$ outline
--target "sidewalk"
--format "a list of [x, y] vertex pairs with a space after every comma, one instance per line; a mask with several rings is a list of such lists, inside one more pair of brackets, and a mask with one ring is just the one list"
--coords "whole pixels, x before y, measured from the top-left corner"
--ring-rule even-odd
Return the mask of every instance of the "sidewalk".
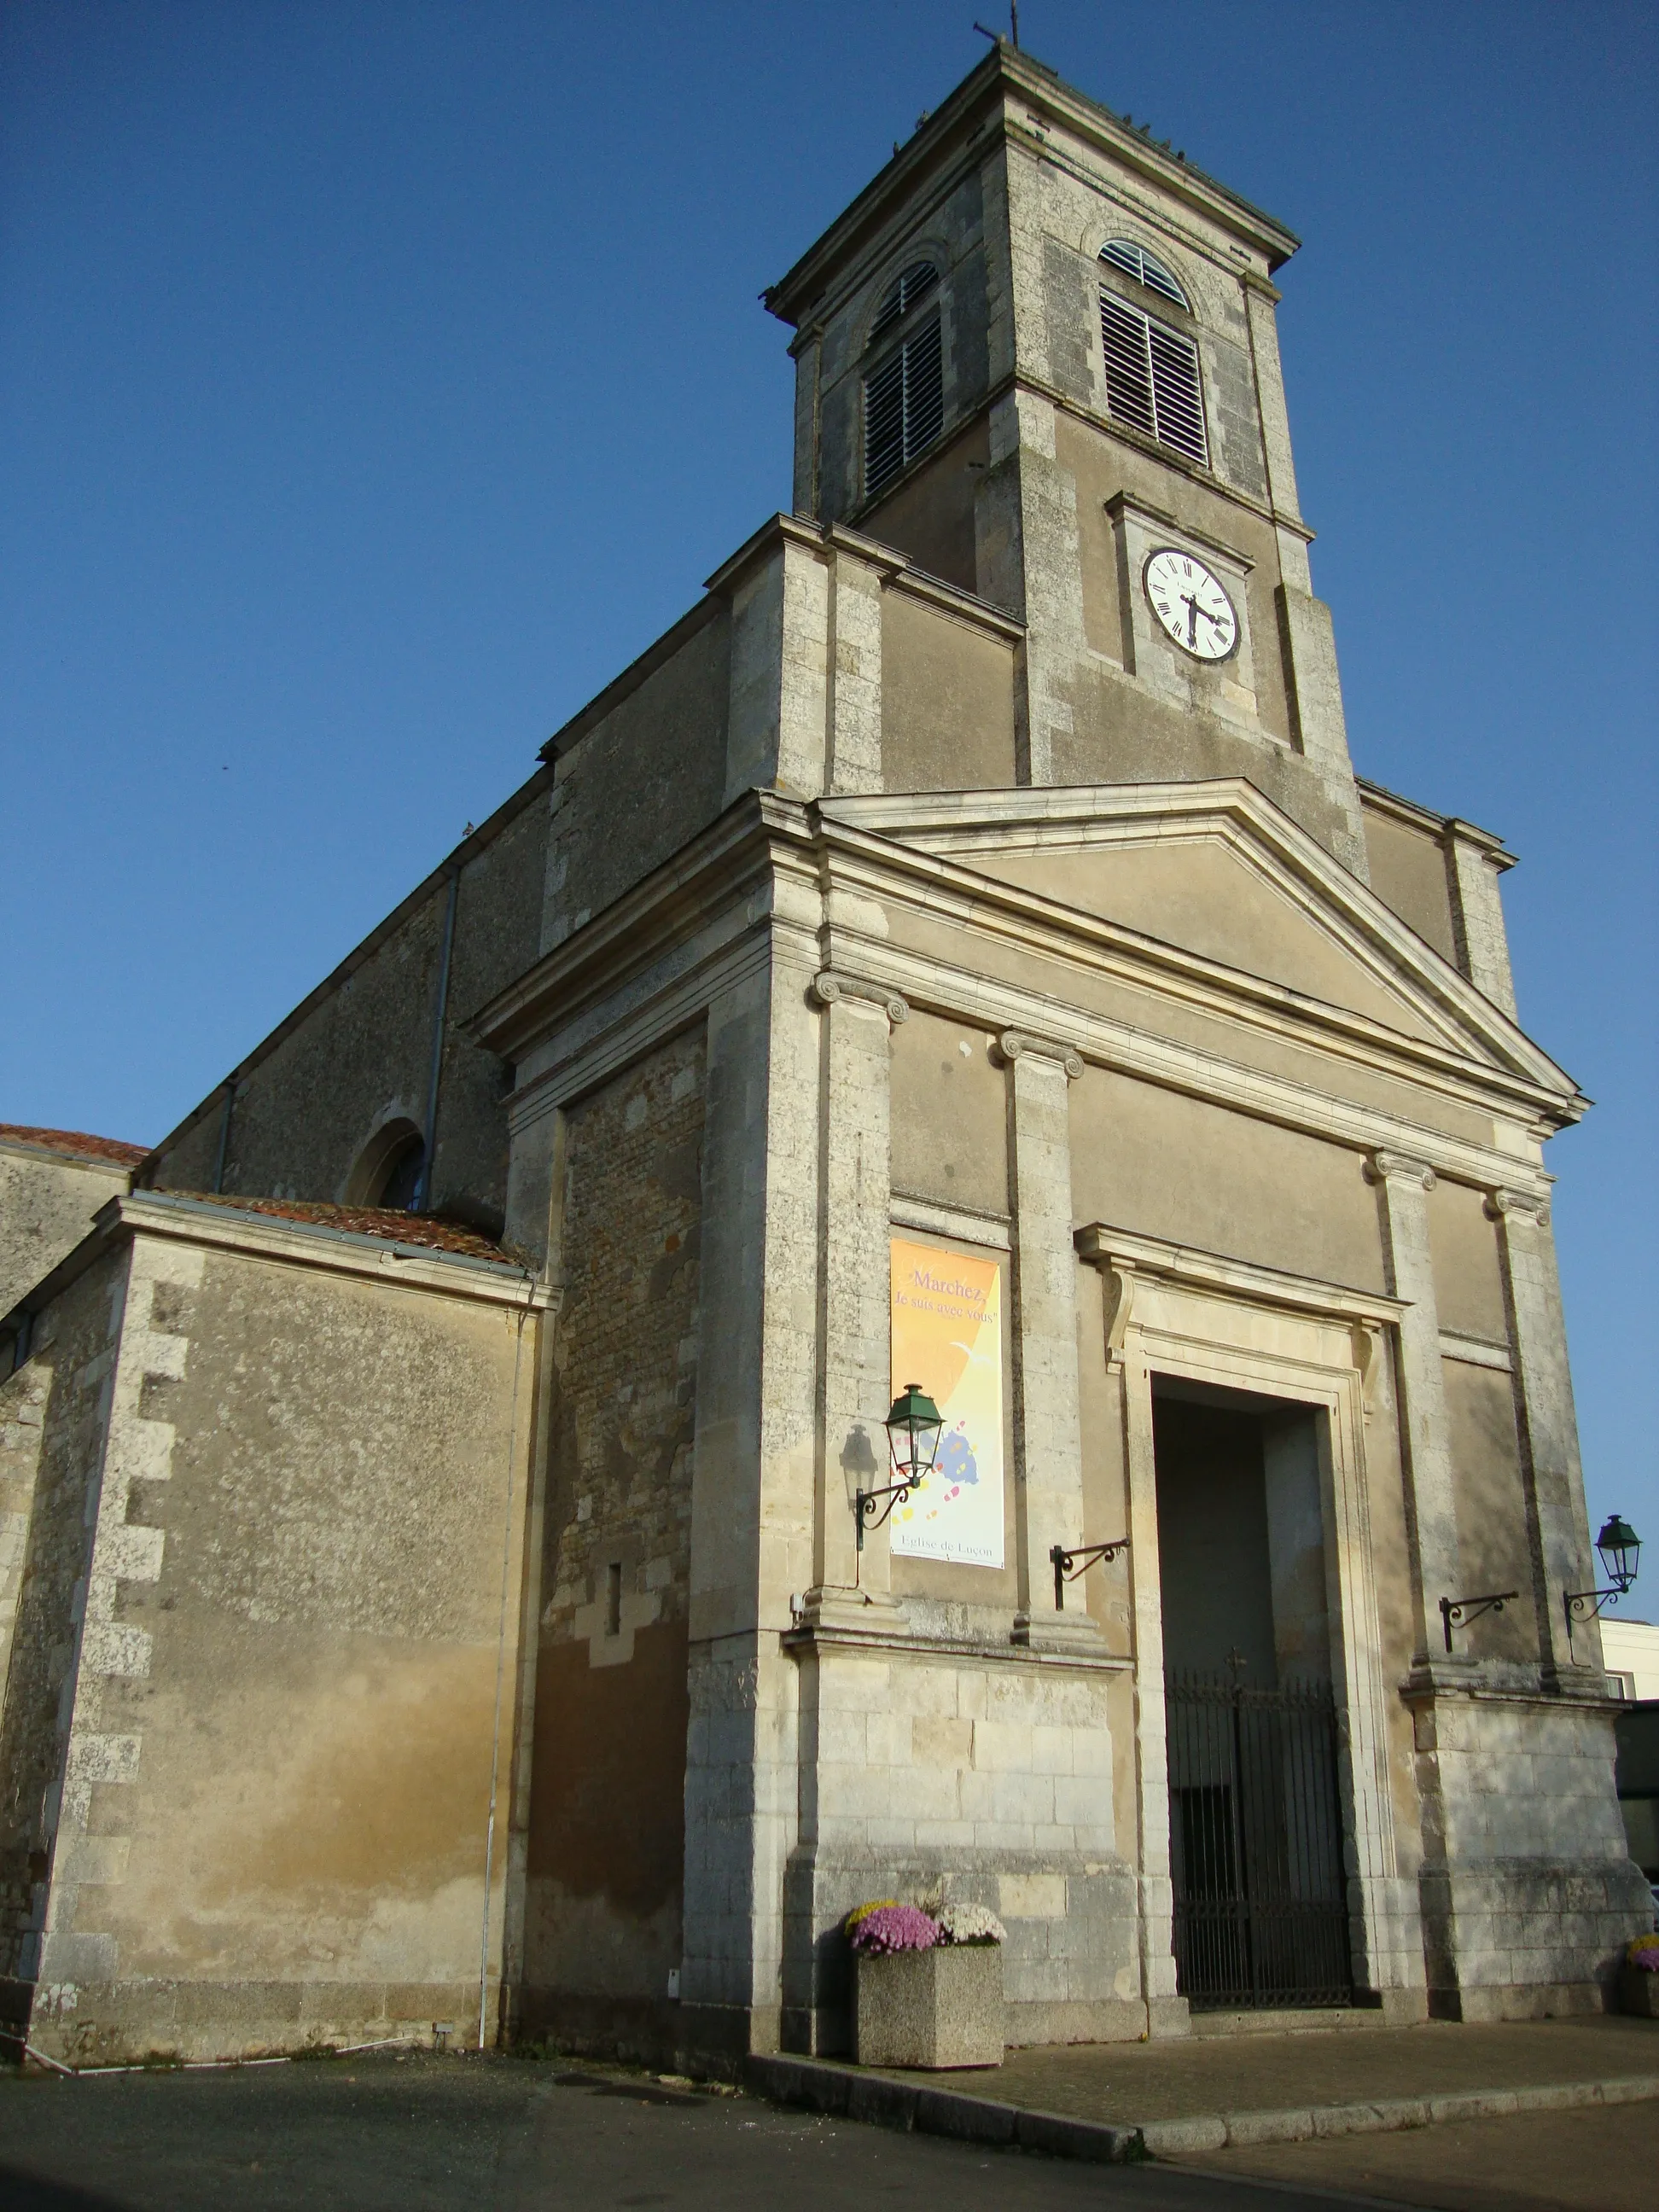
[[1487, 2026], [1442, 2023], [1346, 2033], [1217, 2036], [1146, 2043], [1040, 2047], [1010, 2051], [1001, 2069], [931, 2075], [860, 2069], [844, 2062], [772, 2057], [750, 2061], [750, 2085], [783, 2101], [901, 2126], [1103, 2160], [1213, 2151], [1227, 2146], [1285, 2142], [1514, 2114], [1659, 2100], [1659, 2023], [1618, 2017]]

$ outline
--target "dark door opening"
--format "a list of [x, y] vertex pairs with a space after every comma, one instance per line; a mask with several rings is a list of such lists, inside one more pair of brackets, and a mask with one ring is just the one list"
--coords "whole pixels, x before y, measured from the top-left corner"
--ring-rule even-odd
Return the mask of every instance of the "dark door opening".
[[1229, 1394], [1158, 1384], [1154, 1414], [1178, 1987], [1195, 2009], [1323, 2006], [1352, 2002], [1352, 1976], [1339, 1784], [1337, 1722], [1331, 1680], [1316, 1414], [1307, 1407], [1269, 1407]]

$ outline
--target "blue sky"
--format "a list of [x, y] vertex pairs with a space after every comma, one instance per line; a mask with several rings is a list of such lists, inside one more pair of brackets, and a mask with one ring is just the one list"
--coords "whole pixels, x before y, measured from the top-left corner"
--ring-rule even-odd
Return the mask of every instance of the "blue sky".
[[[790, 366], [757, 297], [979, 56], [975, 2], [592, 8], [511, 0], [34, 0], [0, 14], [0, 692], [8, 996], [0, 1118], [157, 1139], [531, 768], [539, 742], [691, 602], [705, 576], [789, 495]], [[1288, 222], [1308, 243], [1282, 276], [1281, 335], [1317, 586], [1334, 605], [1355, 762], [1376, 781], [1500, 831], [1522, 859], [1505, 885], [1523, 1019], [1599, 1103], [1551, 1152], [1592, 1512], [1619, 1504], [1659, 1542], [1654, 1440], [1656, 977], [1656, 113], [1659, 14], [1644, 4], [1082, 4], [1025, 0], [1026, 46]]]

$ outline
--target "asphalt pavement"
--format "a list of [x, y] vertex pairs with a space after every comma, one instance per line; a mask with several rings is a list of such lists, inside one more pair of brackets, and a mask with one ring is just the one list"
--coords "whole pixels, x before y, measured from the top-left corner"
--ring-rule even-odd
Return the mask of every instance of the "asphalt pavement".
[[409, 2056], [203, 2070], [0, 2079], [0, 2212], [863, 2212], [896, 2199], [931, 2212], [1293, 2212], [1354, 2201], [1325, 2185], [1287, 2190], [1258, 2178], [1216, 2178], [1164, 2166], [1103, 2168], [778, 2110], [762, 2101], [526, 2060]]

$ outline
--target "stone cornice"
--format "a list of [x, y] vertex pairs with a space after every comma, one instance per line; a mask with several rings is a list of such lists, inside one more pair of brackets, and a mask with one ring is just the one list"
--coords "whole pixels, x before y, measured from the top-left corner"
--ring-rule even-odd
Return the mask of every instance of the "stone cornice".
[[[886, 872], [960, 890], [961, 911], [988, 919], [997, 909], [1052, 923], [1056, 934], [1123, 948], [1164, 969], [1216, 986], [1237, 1006], [1242, 1000], [1298, 1022], [1353, 1041], [1375, 1064], [1377, 1052], [1419, 1079], [1432, 1067], [1467, 1097], [1471, 1085], [1534, 1109], [1555, 1126], [1577, 1119], [1587, 1103], [1569, 1076], [1456, 969], [1274, 805], [1241, 778], [1194, 784], [1101, 787], [830, 799], [818, 802], [819, 817], [849, 853], [863, 853]], [[1402, 995], [1444, 1041], [1441, 1045], [1411, 1037], [1374, 1020], [983, 874], [972, 865], [976, 853], [1103, 847], [1182, 836], [1219, 835], [1341, 945], [1376, 981]], [[1489, 1057], [1484, 1065], [1469, 1053], [1471, 1036]]]
[[1380, 1292], [1341, 1285], [1097, 1223], [1078, 1228], [1073, 1239], [1079, 1256], [1090, 1264], [1121, 1276], [1135, 1276], [1206, 1291], [1227, 1298], [1374, 1328], [1395, 1322], [1406, 1310], [1406, 1303]]
[[[833, 811], [758, 790], [747, 794], [670, 862], [575, 933], [475, 1017], [471, 1032], [489, 1048], [514, 1061], [556, 1034], [562, 1072], [538, 1112], [615, 1070], [617, 1053], [642, 1050], [696, 1018], [714, 992], [740, 970], [784, 956], [803, 970], [803, 988], [823, 967], [852, 971], [926, 1009], [995, 1033], [1009, 1030], [1051, 1038], [1092, 1062], [1368, 1153], [1380, 1147], [1419, 1155], [1441, 1172], [1484, 1190], [1525, 1184], [1526, 1164], [1514, 1155], [1260, 1068], [992, 978], [966, 964], [924, 957], [823, 921], [823, 890], [847, 860], [861, 888], [884, 900], [902, 892], [938, 915], [952, 915], [1067, 958], [1088, 959], [1154, 994], [1176, 996], [1480, 1107], [1557, 1121], [1572, 1118], [1560, 1100], [1490, 1067], [1422, 1048], [1286, 993], [912, 850], [838, 826]], [[516, 1117], [549, 1079], [545, 1066], [529, 1072], [514, 1103]], [[1032, 793], [1027, 801], [1078, 795]]]
[[[792, 546], [816, 559], [826, 560], [839, 553], [848, 554], [878, 572], [884, 587], [927, 603], [972, 627], [1015, 645], [1024, 640], [1027, 625], [1001, 608], [921, 569], [906, 555], [842, 523], [823, 524], [781, 511], [772, 516], [707, 580], [706, 589], [715, 603], [731, 597], [755, 568], [775, 556], [781, 548]], [[888, 485], [881, 496], [890, 496], [893, 486]], [[937, 459], [936, 451], [930, 449], [928, 459]]]
[[1355, 778], [1363, 809], [1388, 817], [1410, 827], [1427, 831], [1442, 846], [1462, 842], [1477, 847], [1489, 861], [1501, 872], [1516, 865], [1516, 856], [1507, 850], [1501, 837], [1463, 818], [1444, 816], [1362, 777]]
[[[546, 1310], [554, 1297], [550, 1287], [510, 1261], [490, 1261], [324, 1224], [255, 1213], [177, 1194], [145, 1192], [112, 1199], [94, 1215], [90, 1233], [26, 1297], [14, 1312], [39, 1312], [105, 1255], [142, 1235], [368, 1279], [446, 1297], [534, 1311]], [[8, 1315], [0, 1325], [5, 1330], [14, 1317]]]
[[1070, 1651], [1034, 1644], [928, 1636], [895, 1624], [885, 1628], [830, 1626], [804, 1620], [780, 1635], [781, 1648], [793, 1655], [817, 1650], [877, 1650], [926, 1662], [944, 1656], [978, 1663], [1095, 1673], [1133, 1673], [1133, 1657], [1102, 1650]]
[[996, 139], [1014, 140], [1036, 156], [1074, 166], [1044, 135], [1058, 125], [1076, 144], [1144, 179], [1213, 226], [1247, 241], [1273, 269], [1283, 264], [1300, 242], [1284, 225], [1189, 164], [1177, 160], [1025, 54], [1000, 42], [952, 91], [922, 126], [788, 271], [762, 295], [768, 310], [791, 325], [800, 325], [849, 264], [878, 250], [884, 235], [900, 216], [912, 216], [931, 172], [934, 193], [947, 188], [963, 165], [976, 165]]
[[[516, 1060], [540, 1032], [567, 1024], [599, 995], [613, 992], [657, 962], [672, 945], [706, 924], [714, 908], [729, 905], [761, 884], [790, 846], [799, 850], [804, 868], [812, 869], [805, 806], [774, 792], [757, 790], [744, 794], [665, 863], [540, 959], [513, 984], [477, 1011], [466, 1028], [488, 1050]], [[769, 908], [744, 919], [757, 923]]]

